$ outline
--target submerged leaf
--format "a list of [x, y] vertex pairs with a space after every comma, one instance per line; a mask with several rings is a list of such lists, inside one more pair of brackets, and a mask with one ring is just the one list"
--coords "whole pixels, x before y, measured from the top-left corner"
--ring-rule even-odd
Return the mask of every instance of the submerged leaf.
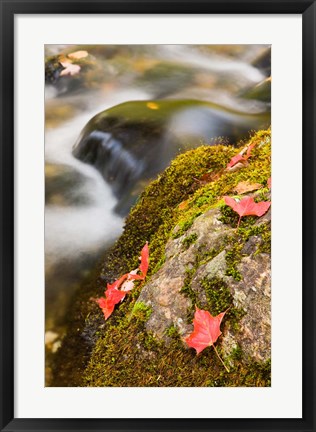
[[88, 52], [84, 50], [79, 50], [81, 51], [77, 51], [69, 54], [68, 55], [69, 58], [78, 60], [84, 58], [88, 56]]
[[65, 69], [64, 69], [61, 71], [60, 76], [65, 76], [69, 75], [72, 76], [78, 74], [81, 69], [81, 68], [79, 65], [73, 64], [69, 62], [65, 61], [62, 61], [60, 62]]

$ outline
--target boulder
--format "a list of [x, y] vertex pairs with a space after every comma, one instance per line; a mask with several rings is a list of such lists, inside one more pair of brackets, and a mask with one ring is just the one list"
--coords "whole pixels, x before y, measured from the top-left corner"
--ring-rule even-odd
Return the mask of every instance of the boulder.
[[[217, 286], [221, 284], [230, 292], [232, 302], [231, 306], [236, 308], [244, 315], [239, 322], [238, 327], [227, 325], [222, 338], [222, 349], [225, 357], [229, 357], [238, 345], [243, 353], [243, 360], [267, 361], [271, 355], [271, 313], [270, 309], [271, 289], [270, 255], [258, 252], [261, 236], [251, 236], [242, 250], [242, 257], [237, 267], [241, 275], [241, 280], [237, 281], [231, 276], [227, 276], [227, 263], [225, 258], [226, 252], [230, 250], [229, 238], [235, 234], [235, 230], [222, 223], [219, 219], [221, 214], [219, 209], [213, 209], [199, 216], [188, 231], [177, 239], [169, 240], [165, 248], [166, 261], [163, 265], [143, 288], [137, 301], [143, 303], [151, 308], [152, 312], [145, 326], [147, 330], [153, 333], [157, 337], [167, 340], [166, 331], [173, 324], [178, 330], [180, 335], [184, 338], [192, 332], [193, 328], [187, 321], [188, 310], [192, 305], [192, 300], [185, 296], [182, 291], [189, 271], [195, 270], [191, 276], [191, 288], [195, 294], [200, 307], [208, 308], [208, 298], [203, 280], [216, 281]], [[187, 249], [183, 244], [186, 238], [191, 238], [195, 234], [197, 239]], [[205, 254], [212, 248], [214, 257], [208, 260]], [[206, 257], [200, 261], [202, 255]]]
[[[148, 186], [127, 218], [124, 232], [113, 248], [106, 252], [98, 270], [99, 277], [76, 295], [67, 335], [56, 354], [52, 386], [162, 386], [166, 387], [215, 386], [230, 387], [255, 386], [271, 386], [271, 291], [270, 256], [271, 211], [260, 217], [244, 216], [238, 225], [238, 215], [226, 205], [223, 196], [229, 195], [238, 198], [234, 192], [238, 184], [246, 180], [251, 184], [261, 184], [261, 188], [250, 193], [258, 201], [267, 201], [271, 199], [268, 183], [271, 174], [270, 159], [271, 143], [270, 130], [256, 132], [246, 144], [254, 144], [249, 160], [236, 170], [227, 170], [227, 164], [241, 149], [223, 146], [202, 146], [178, 156], [158, 179]], [[105, 321], [99, 307], [93, 299], [103, 296], [105, 286], [137, 267], [139, 254], [146, 241], [149, 242], [149, 270], [145, 281], [135, 283], [135, 287], [115, 309], [112, 315]], [[196, 307], [208, 311], [214, 316], [226, 312], [221, 325], [221, 334], [216, 343], [216, 349], [225, 364], [226, 370], [211, 346], [204, 349], [199, 355], [187, 345], [185, 339], [193, 331], [193, 320]]]
[[73, 149], [74, 156], [80, 160], [96, 167], [113, 190], [114, 194], [120, 200], [116, 211], [125, 216], [137, 199], [139, 191], [169, 165], [170, 161], [180, 153], [199, 145], [202, 140], [212, 145], [217, 144], [222, 140], [208, 141], [212, 138], [225, 136], [227, 140], [237, 140], [247, 135], [250, 128], [266, 127], [270, 121], [268, 113], [248, 115], [225, 108], [209, 102], [187, 99], [189, 100], [166, 100], [132, 101], [115, 106], [96, 115], [86, 125]]

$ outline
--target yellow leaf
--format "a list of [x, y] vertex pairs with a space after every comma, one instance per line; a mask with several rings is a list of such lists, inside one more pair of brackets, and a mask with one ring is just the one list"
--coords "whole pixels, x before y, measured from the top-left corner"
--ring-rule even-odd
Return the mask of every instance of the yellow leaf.
[[243, 181], [239, 183], [238, 184], [233, 191], [236, 191], [238, 194], [242, 194], [248, 192], [254, 191], [259, 189], [263, 186], [261, 184], [257, 183], [251, 183], [248, 181]]
[[81, 50], [83, 51], [78, 51], [68, 54], [68, 57], [71, 59], [76, 59], [76, 60], [84, 58], [88, 56], [88, 53], [89, 52]]

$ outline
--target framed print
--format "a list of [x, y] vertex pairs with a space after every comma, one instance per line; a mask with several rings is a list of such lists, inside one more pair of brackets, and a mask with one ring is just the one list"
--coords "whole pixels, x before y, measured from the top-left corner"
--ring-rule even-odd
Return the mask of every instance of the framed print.
[[21, 2], [1, 0], [1, 305], [1, 430], [261, 430], [315, 430], [314, 250], [315, 40], [315, 1], [175, 2]]

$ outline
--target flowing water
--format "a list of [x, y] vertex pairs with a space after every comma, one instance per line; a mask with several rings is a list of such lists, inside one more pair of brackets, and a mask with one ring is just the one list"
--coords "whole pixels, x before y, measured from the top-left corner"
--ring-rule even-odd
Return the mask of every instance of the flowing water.
[[[46, 278], [46, 321], [48, 329], [54, 329], [57, 323], [62, 323], [70, 299], [74, 291], [89, 274], [101, 253], [115, 241], [122, 231], [123, 223], [123, 218], [113, 211], [117, 201], [110, 188], [96, 169], [89, 165], [81, 162], [72, 155], [72, 148], [77, 139], [80, 132], [88, 121], [92, 117], [100, 111], [124, 101], [136, 98], [140, 99], [148, 97], [144, 93], [127, 90], [107, 98], [106, 102], [93, 108], [88, 107], [86, 111], [77, 115], [72, 119], [55, 128], [48, 129], [45, 134], [46, 190], [45, 223], [45, 256]], [[98, 99], [94, 94], [94, 100]]]
[[[52, 336], [51, 341], [61, 338], [64, 320], [71, 296], [89, 275], [101, 255], [118, 237], [122, 231], [124, 220], [115, 210], [119, 199], [113, 192], [113, 188], [93, 165], [82, 162], [73, 156], [73, 147], [86, 123], [94, 116], [100, 112], [124, 102], [133, 101], [192, 99], [215, 104], [240, 113], [248, 130], [253, 127], [247, 116], [269, 112], [269, 104], [264, 100], [243, 97], [243, 93], [265, 82], [268, 76], [262, 67], [258, 68], [251, 63], [267, 50], [266, 46], [246, 46], [218, 47], [175, 46], [170, 45], [151, 47], [113, 47], [95, 46], [83, 47], [47, 46], [47, 55], [76, 52], [85, 49], [89, 54], [86, 68], [84, 62], [78, 75], [60, 78], [54, 76], [46, 87], [46, 132], [45, 136], [46, 188], [45, 232], [46, 286], [46, 329]], [[171, 127], [189, 133], [193, 123], [195, 129], [203, 130], [206, 117], [198, 117], [193, 110], [187, 112], [179, 126], [177, 117], [168, 120]], [[213, 135], [225, 135], [225, 130], [214, 120]], [[132, 138], [125, 134], [125, 145]], [[154, 110], [158, 107], [152, 103], [149, 107]], [[131, 116], [134, 109], [131, 103]], [[228, 110], [226, 116], [230, 119]], [[232, 130], [237, 126], [232, 124]]]

